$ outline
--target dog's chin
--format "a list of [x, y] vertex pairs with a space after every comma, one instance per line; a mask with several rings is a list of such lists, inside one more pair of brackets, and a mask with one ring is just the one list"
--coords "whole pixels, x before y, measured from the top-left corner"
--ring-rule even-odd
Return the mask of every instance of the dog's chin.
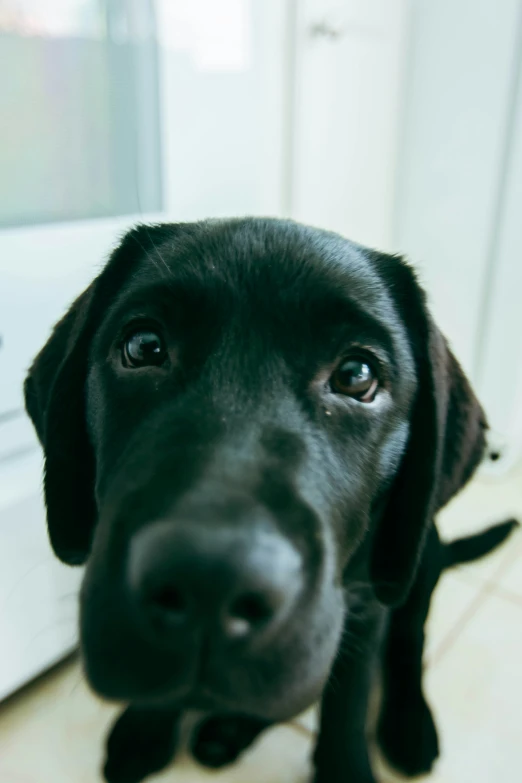
[[328, 678], [329, 669], [307, 673], [296, 679], [286, 682], [279, 677], [272, 684], [253, 667], [236, 671], [232, 668], [218, 678], [199, 679], [187, 672], [185, 677], [173, 677], [171, 672], [162, 672], [157, 668], [136, 670], [133, 674], [125, 666], [118, 670], [106, 666], [103, 661], [93, 659], [83, 653], [83, 666], [89, 685], [96, 694], [107, 701], [118, 703], [133, 703], [147, 708], [178, 711], [193, 710], [223, 714], [240, 714], [272, 722], [283, 722], [291, 719], [304, 711], [319, 699]]
[[241, 714], [272, 722], [282, 722], [293, 718], [305, 710], [319, 699], [327, 681], [336, 652], [339, 633], [337, 629], [314, 646], [310, 639], [292, 647], [284, 647], [267, 650], [263, 656], [255, 659], [216, 655], [204, 661], [184, 650], [171, 651], [165, 656], [156, 654], [153, 659], [138, 642], [133, 646], [103, 645], [98, 636], [90, 635], [89, 640], [82, 639], [82, 655], [85, 674], [92, 689], [105, 700], [120, 703], [131, 703], [151, 708], [175, 710], [198, 710], [223, 714]]
[[226, 714], [240, 714], [270, 722], [279, 723], [293, 719], [319, 700], [327, 679], [327, 672], [322, 675], [310, 677], [306, 682], [292, 682], [279, 684], [275, 689], [267, 685], [262, 694], [254, 693], [249, 690], [241, 694], [241, 691], [231, 692], [225, 691], [220, 684], [216, 688], [206, 685], [197, 685], [182, 702], [183, 709], [193, 709], [211, 713]]

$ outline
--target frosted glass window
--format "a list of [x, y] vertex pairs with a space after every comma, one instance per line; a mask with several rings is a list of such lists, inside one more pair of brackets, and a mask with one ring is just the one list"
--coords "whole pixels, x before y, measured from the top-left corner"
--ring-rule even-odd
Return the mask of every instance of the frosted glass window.
[[158, 86], [158, 58], [153, 1], [149, 0], [0, 0], [0, 214], [0, 227], [120, 215], [161, 210], [161, 174]]

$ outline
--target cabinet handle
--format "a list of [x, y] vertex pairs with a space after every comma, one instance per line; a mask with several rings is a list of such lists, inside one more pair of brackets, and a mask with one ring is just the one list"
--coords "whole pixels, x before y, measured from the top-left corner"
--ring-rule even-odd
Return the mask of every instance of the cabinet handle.
[[312, 24], [309, 31], [312, 38], [325, 38], [332, 41], [337, 40], [343, 36], [345, 31], [340, 27], [338, 27], [331, 23], [325, 20]]

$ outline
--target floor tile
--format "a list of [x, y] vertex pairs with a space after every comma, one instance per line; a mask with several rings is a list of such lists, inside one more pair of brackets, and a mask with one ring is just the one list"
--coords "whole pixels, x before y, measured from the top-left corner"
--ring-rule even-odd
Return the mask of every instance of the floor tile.
[[[489, 476], [480, 476], [473, 481], [438, 515], [437, 525], [443, 539], [450, 541], [461, 536], [471, 535], [494, 524], [515, 516], [522, 524], [522, 468], [518, 468], [502, 479]], [[495, 580], [502, 571], [505, 564], [511, 561], [514, 549], [522, 545], [522, 531], [517, 531], [493, 553], [475, 563], [466, 564], [455, 569], [465, 580], [476, 582]]]
[[319, 706], [316, 705], [300, 715], [291, 722], [300, 726], [311, 733], [318, 731], [319, 719]]
[[103, 704], [88, 691], [76, 661], [61, 667], [0, 706], [0, 735], [2, 739], [0, 754], [0, 780], [13, 783], [95, 783], [98, 779], [102, 748], [102, 739], [115, 712], [114, 708]]
[[520, 743], [522, 724], [522, 669], [520, 662], [522, 647], [522, 608], [490, 594], [439, 662], [429, 668], [426, 674], [426, 691], [434, 710], [441, 737], [442, 755], [434, 775], [430, 780], [434, 783], [461, 783], [466, 780], [475, 783], [490, 783], [497, 780], [506, 783], [515, 783], [520, 777]]
[[446, 573], [441, 578], [433, 594], [426, 628], [425, 661], [428, 665], [441, 654], [455, 635], [459, 633], [470, 612], [474, 611], [474, 606], [481, 589], [480, 585], [471, 584], [461, 579], [458, 574]]
[[513, 555], [507, 567], [498, 577], [495, 582], [502, 590], [507, 592], [512, 597], [519, 600], [522, 605], [522, 532], [517, 535], [516, 547], [512, 546]]

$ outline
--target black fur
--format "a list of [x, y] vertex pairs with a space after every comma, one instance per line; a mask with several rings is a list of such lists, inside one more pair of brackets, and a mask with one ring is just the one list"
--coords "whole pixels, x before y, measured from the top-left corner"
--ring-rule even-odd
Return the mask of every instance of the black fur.
[[120, 716], [110, 732], [107, 748], [107, 759], [104, 769], [105, 779], [111, 783], [139, 783], [147, 776], [163, 769], [173, 759], [178, 743], [179, 712], [152, 710], [137, 708], [131, 705]]
[[491, 527], [481, 533], [455, 540], [444, 545], [444, 569], [474, 561], [490, 553], [503, 542], [512, 531], [518, 527], [518, 521], [514, 519], [509, 520]]
[[[109, 739], [106, 777], [111, 782], [136, 780], [159, 768], [174, 754], [177, 715], [186, 708], [206, 709], [212, 717], [199, 730], [192, 748], [201, 761], [214, 767], [231, 761], [269, 724], [289, 719], [322, 696], [321, 728], [315, 755], [315, 783], [373, 782], [366, 741], [367, 704], [375, 665], [384, 649], [384, 702], [378, 733], [390, 760], [411, 773], [429, 768], [437, 752], [436, 732], [421, 690], [422, 629], [432, 590], [445, 563], [432, 516], [466, 483], [481, 459], [486, 420], [459, 366], [430, 317], [422, 291], [410, 267], [403, 260], [370, 251], [330, 233], [280, 220], [245, 219], [136, 228], [127, 234], [100, 275], [70, 309], [36, 359], [26, 380], [26, 402], [45, 452], [45, 490], [50, 538], [57, 556], [71, 564], [88, 562], [81, 597], [81, 636], [84, 664], [91, 684], [101, 695], [131, 702]], [[250, 578], [245, 563], [265, 557], [259, 580], [268, 569], [274, 590], [279, 552], [285, 589], [278, 591], [281, 621], [238, 642], [215, 630], [217, 611], [180, 632], [175, 624], [159, 631], [134, 582], [153, 550], [156, 565], [148, 580], [184, 579], [204, 594], [209, 608], [226, 587], [220, 576], [193, 577], [204, 561], [180, 559], [179, 541], [201, 546], [210, 541], [214, 567], [220, 569], [217, 552], [224, 533], [242, 579]], [[368, 404], [333, 393], [328, 379], [339, 360], [361, 350], [378, 366], [382, 386], [375, 401]], [[163, 366], [129, 371], [122, 359], [122, 346], [133, 323], [144, 323], [162, 332], [169, 354]], [[267, 530], [276, 552], [271, 565], [258, 547]], [[399, 703], [408, 713], [399, 731], [392, 720]]]

